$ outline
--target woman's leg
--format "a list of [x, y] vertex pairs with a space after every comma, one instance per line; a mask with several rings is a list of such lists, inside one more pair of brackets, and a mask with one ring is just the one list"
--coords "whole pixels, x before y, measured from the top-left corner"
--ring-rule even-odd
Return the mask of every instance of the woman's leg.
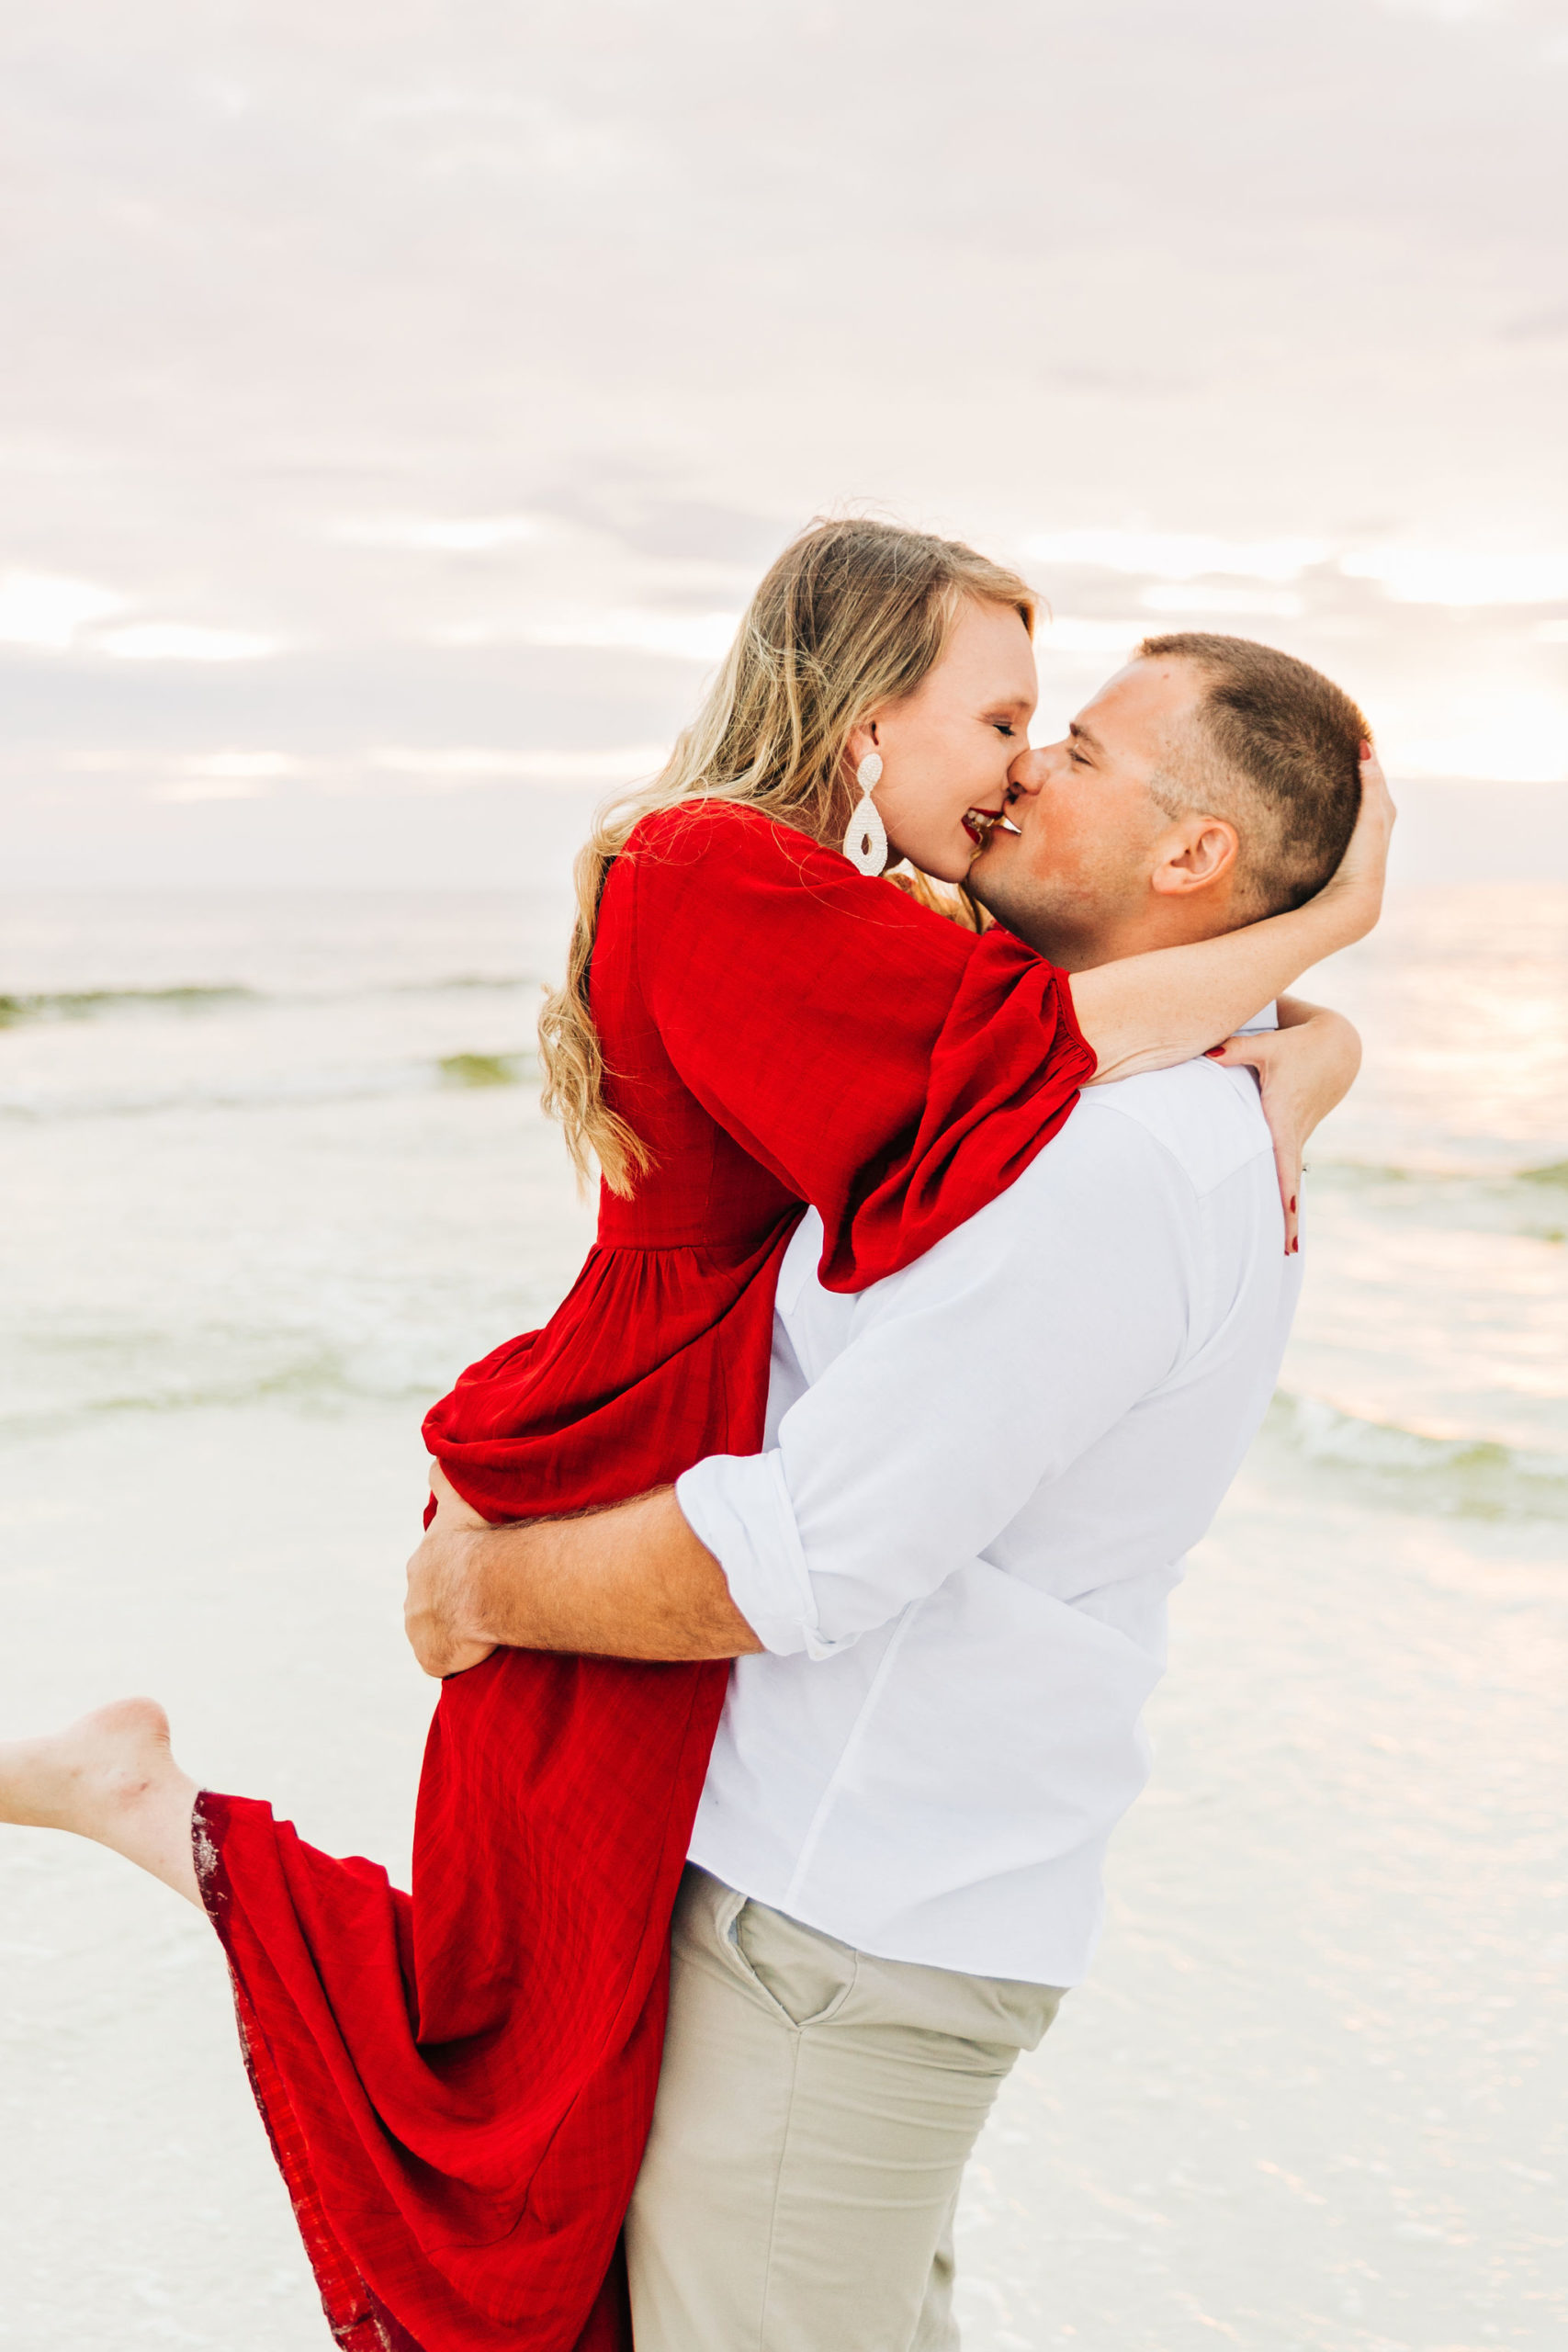
[[66, 1830], [105, 1845], [156, 1877], [198, 1907], [202, 1906], [192, 1855], [191, 1817], [197, 1789], [171, 1756], [167, 1718], [154, 1701], [138, 1698], [120, 1702], [86, 1715], [60, 1733], [23, 1741], [0, 1742], [0, 1822]]

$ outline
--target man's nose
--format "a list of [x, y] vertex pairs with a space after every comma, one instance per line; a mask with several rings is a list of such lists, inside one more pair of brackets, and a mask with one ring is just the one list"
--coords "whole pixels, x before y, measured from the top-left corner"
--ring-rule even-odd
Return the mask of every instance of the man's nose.
[[1036, 793], [1043, 787], [1048, 774], [1047, 756], [1043, 751], [1032, 747], [1020, 754], [1009, 768], [1007, 781], [1010, 798]]

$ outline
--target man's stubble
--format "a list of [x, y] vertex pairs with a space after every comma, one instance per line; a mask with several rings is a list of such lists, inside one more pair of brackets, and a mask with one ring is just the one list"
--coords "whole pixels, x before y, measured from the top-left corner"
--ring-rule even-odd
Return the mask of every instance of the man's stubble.
[[1119, 855], [1104, 852], [1076, 871], [1035, 870], [1016, 848], [996, 853], [987, 851], [976, 859], [967, 880], [972, 894], [999, 923], [1052, 964], [1068, 971], [1088, 970], [1118, 956], [1138, 952], [1134, 933], [1138, 910], [1148, 908], [1148, 881], [1141, 864], [1131, 852]]

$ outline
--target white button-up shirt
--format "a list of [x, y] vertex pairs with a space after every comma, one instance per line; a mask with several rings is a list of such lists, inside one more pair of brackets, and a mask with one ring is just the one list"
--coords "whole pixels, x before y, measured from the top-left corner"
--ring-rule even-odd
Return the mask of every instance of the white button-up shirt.
[[1299, 1259], [1287, 1259], [1271, 1150], [1252, 1074], [1201, 1061], [1089, 1091], [1063, 1130], [1011, 1188], [908, 1269], [853, 1297], [826, 1293], [815, 1278], [822, 1235], [814, 1213], [795, 1235], [779, 1281], [766, 1451], [753, 1457], [710, 1457], [680, 1479], [676, 1497], [767, 1651], [737, 1661], [690, 1851], [693, 1860], [736, 1889], [873, 1954], [1066, 1987], [1086, 1972], [1101, 1925], [1101, 1861], [1110, 1832], [1146, 1780], [1149, 1754], [1139, 1714], [1165, 1664], [1167, 1599], [1251, 1442], [1273, 1388], [1297, 1295]]

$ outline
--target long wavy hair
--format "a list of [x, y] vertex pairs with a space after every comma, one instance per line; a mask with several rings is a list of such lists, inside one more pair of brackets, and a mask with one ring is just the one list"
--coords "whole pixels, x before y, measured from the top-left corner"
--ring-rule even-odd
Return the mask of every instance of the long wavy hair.
[[[942, 656], [956, 615], [966, 598], [1016, 609], [1032, 634], [1036, 598], [1021, 578], [962, 544], [869, 519], [816, 522], [787, 547], [762, 579], [703, 706], [656, 779], [615, 797], [602, 808], [574, 869], [577, 913], [563, 985], [547, 995], [539, 1023], [544, 1108], [561, 1122], [571, 1159], [585, 1182], [596, 1162], [610, 1191], [627, 1197], [650, 1160], [645, 1145], [605, 1099], [605, 1066], [590, 1004], [591, 962], [602, 896], [610, 866], [642, 817], [689, 800], [742, 803], [824, 843], [841, 841], [855, 798], [844, 758], [851, 731], [880, 709], [912, 694]], [[930, 886], [917, 876], [912, 893], [931, 903]]]

